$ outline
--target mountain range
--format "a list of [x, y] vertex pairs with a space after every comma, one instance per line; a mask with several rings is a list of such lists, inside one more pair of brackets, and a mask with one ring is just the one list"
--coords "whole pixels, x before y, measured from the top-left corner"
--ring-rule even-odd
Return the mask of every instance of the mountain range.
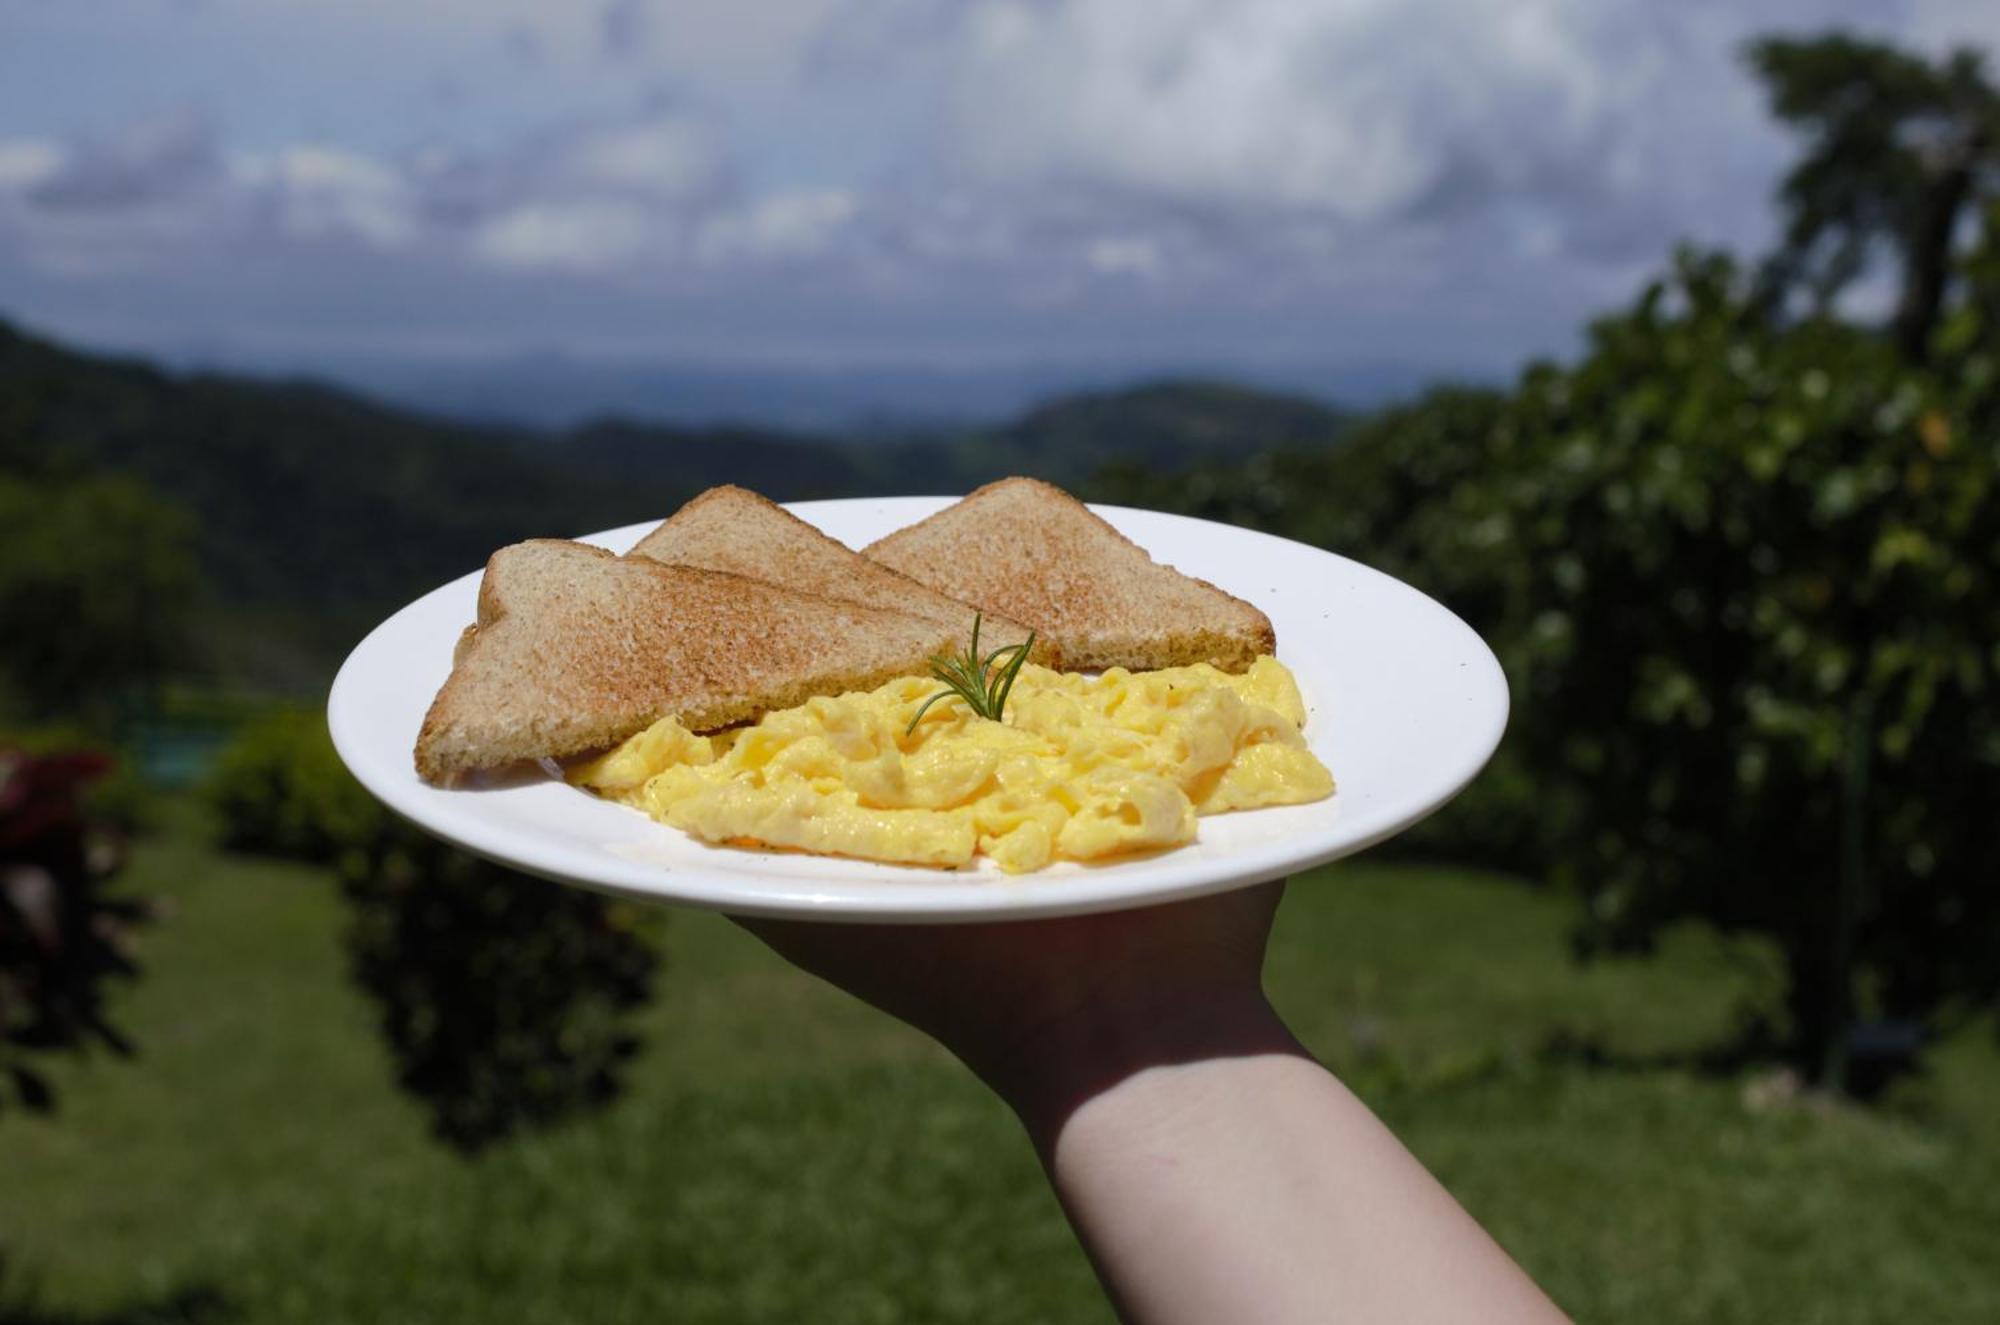
[[[553, 350], [477, 358], [340, 353], [313, 360], [307, 375], [400, 407], [467, 421], [558, 430], [611, 414], [692, 428], [725, 424], [842, 435], [874, 428], [939, 430], [994, 426], [1060, 396], [1116, 392], [1135, 383], [1168, 380], [1227, 380], [1271, 392], [1370, 408], [1414, 393], [1438, 376], [1438, 366], [1385, 360], [1283, 361], [1252, 366], [1188, 365], [1091, 360], [978, 363], [964, 365], [757, 363], [593, 359]], [[297, 362], [237, 346], [183, 352], [159, 362], [182, 372], [213, 371], [275, 379], [301, 375]]]
[[686, 427], [608, 417], [560, 431], [464, 422], [403, 409], [320, 383], [167, 371], [143, 361], [82, 353], [0, 322], [0, 469], [35, 475], [118, 473], [130, 476], [195, 517], [203, 583], [223, 633], [250, 631], [291, 641], [285, 674], [317, 679], [369, 623], [416, 593], [479, 566], [492, 549], [525, 537], [570, 535], [664, 516], [704, 487], [731, 481], [783, 500], [877, 494], [954, 494], [1008, 473], [1030, 473], [1087, 493], [1091, 477], [1113, 462], [1136, 462], [1157, 473], [1214, 457], [1329, 444], [1348, 426], [1347, 413], [1310, 400], [1219, 383], [1179, 381], [1059, 398], [1003, 424], [820, 435], [743, 427]]

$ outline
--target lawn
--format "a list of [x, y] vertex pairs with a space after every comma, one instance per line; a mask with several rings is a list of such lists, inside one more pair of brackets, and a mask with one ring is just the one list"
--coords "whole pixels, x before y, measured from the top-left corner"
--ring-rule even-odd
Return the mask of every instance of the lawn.
[[[466, 1163], [429, 1141], [421, 1113], [395, 1092], [365, 1004], [344, 981], [335, 890], [314, 871], [215, 853], [185, 806], [133, 862], [130, 886], [173, 899], [173, 920], [146, 936], [147, 977], [122, 1000], [120, 1016], [144, 1048], [136, 1063], [97, 1058], [64, 1067], [59, 1117], [0, 1116], [1, 1322], [141, 1322], [1104, 1321], [1110, 1318], [1013, 1121], [938, 1050], [776, 961], [720, 919], [675, 911], [665, 925], [668, 962], [630, 1091], [609, 1112]], [[1280, 918], [1270, 979], [1279, 1004], [1310, 1045], [1367, 1095], [1423, 1158], [1579, 1319], [1660, 1322], [2000, 1320], [2000, 1062], [1988, 1030], [1953, 1041], [1930, 1076], [1875, 1110], [1786, 1097], [1763, 1073], [1718, 1079], [1681, 1064], [1726, 1033], [1740, 999], [1767, 995], [1776, 976], [1766, 954], [1692, 929], [1676, 934], [1657, 961], [1578, 968], [1567, 959], [1564, 903], [1506, 880], [1413, 865], [1353, 862], [1297, 880]]]

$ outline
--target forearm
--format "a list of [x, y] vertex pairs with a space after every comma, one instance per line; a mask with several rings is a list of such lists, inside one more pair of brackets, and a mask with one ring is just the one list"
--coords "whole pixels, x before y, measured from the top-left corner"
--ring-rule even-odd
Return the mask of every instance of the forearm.
[[1260, 998], [1231, 1008], [1205, 1008], [1179, 1024], [1143, 1026], [1116, 1046], [1117, 1033], [1095, 1028], [1052, 1057], [1079, 1064], [1075, 1077], [1060, 1067], [1009, 1087], [1080, 1237], [1126, 1319], [1148, 1325], [1222, 1321], [1555, 1321], [1562, 1315], [1360, 1101], [1300, 1050]]
[[920, 929], [749, 922], [774, 949], [939, 1038], [996, 1089], [1021, 1115], [1081, 1239], [1126, 1319], [1148, 1325], [1225, 1322], [1558, 1321], [1563, 1317], [1359, 1101], [1304, 1053], [1260, 994], [1259, 972], [1280, 887], [1267, 885], [1164, 906], [1051, 921]]

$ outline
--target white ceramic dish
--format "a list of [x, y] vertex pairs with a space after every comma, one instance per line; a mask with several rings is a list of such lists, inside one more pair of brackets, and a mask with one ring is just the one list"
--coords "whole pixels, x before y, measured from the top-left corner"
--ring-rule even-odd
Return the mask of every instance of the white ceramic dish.
[[[341, 758], [373, 795], [427, 832], [530, 874], [614, 893], [742, 913], [844, 921], [949, 922], [1059, 915], [1130, 907], [1220, 891], [1286, 875], [1365, 848], [1413, 824], [1452, 798], [1487, 762], [1505, 727], [1509, 696], [1500, 667], [1479, 636], [1445, 608], [1391, 577], [1318, 549], [1235, 527], [1142, 510], [1096, 506], [1096, 511], [1154, 556], [1259, 605], [1275, 623], [1279, 656], [1295, 673], [1308, 704], [1307, 741], [1336, 777], [1336, 795], [1316, 804], [1204, 817], [1195, 844], [1168, 852], [1095, 866], [1065, 863], [1012, 879], [983, 859], [978, 869], [956, 872], [705, 845], [679, 832], [550, 778], [492, 788], [442, 790], [417, 779], [410, 754], [424, 712], [449, 671], [453, 643], [475, 614], [478, 572], [452, 581], [405, 607], [372, 631], [346, 660], [330, 692], [329, 726]], [[948, 498], [894, 498], [796, 503], [789, 510], [856, 548], [948, 505]], [[586, 541], [622, 552], [653, 526], [645, 523], [589, 536]]]

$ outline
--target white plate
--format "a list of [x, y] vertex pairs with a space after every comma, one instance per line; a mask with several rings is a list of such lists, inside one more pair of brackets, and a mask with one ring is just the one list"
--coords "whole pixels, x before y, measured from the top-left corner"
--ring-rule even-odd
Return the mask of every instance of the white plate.
[[[1308, 704], [1307, 740], [1335, 776], [1338, 791], [1327, 801], [1202, 818], [1196, 843], [1156, 855], [1091, 866], [1065, 862], [1011, 879], [987, 861], [961, 873], [709, 845], [551, 778], [479, 790], [441, 790], [417, 779], [410, 753], [425, 709], [449, 672], [453, 644], [474, 615], [479, 573], [466, 575], [414, 601], [376, 628], [347, 658], [330, 692], [329, 725], [341, 758], [370, 792], [425, 831], [521, 871], [609, 892], [743, 913], [849, 921], [940, 922], [1057, 915], [1115, 909], [1210, 893], [1272, 879], [1360, 850], [1406, 828], [1450, 800], [1486, 762], [1505, 728], [1509, 694], [1497, 661], [1475, 633], [1441, 605], [1387, 575], [1312, 547], [1226, 525], [1109, 505], [1092, 508], [1156, 557], [1257, 604], [1275, 623], [1279, 657], [1294, 671]], [[787, 509], [856, 548], [950, 504], [947, 497], [798, 502]], [[587, 541], [622, 552], [653, 526], [648, 522], [587, 537]]]

